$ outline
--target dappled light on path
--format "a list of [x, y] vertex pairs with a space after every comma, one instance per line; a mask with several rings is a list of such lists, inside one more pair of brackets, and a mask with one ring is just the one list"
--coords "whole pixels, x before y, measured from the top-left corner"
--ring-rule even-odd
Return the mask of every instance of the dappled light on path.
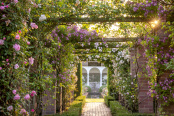
[[86, 103], [87, 102], [84, 107], [83, 110], [82, 116], [112, 116], [111, 113], [110, 109], [104, 104], [104, 99], [86, 99]]

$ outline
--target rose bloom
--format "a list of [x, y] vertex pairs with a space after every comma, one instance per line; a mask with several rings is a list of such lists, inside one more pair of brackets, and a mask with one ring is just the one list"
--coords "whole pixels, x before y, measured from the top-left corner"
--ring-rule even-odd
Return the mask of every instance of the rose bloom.
[[25, 109], [21, 109], [20, 114], [24, 115], [28, 114], [27, 113]]
[[16, 34], [15, 39], [20, 39], [20, 35], [18, 34]]
[[19, 100], [20, 98], [21, 97], [17, 94], [16, 94], [13, 99], [15, 100]]
[[0, 39], [0, 45], [4, 45], [4, 40]]
[[25, 100], [29, 100], [30, 99], [30, 95], [28, 93], [24, 98]]
[[3, 10], [5, 9], [5, 6], [0, 6], [0, 9]]
[[32, 29], [37, 29], [38, 27], [35, 23], [31, 23], [30, 25]]
[[16, 94], [16, 90], [14, 90], [11, 92], [15, 95]]
[[19, 51], [20, 49], [20, 45], [18, 44], [14, 44], [13, 47], [16, 51]]
[[14, 0], [15, 5], [17, 2], [18, 4], [18, 0]]
[[31, 64], [31, 66], [34, 62], [34, 58], [30, 57], [29, 60], [29, 64]]
[[2, 67], [0, 67], [0, 70], [2, 70]]
[[12, 111], [13, 110], [13, 106], [11, 106], [7, 107], [8, 112], [9, 111]]
[[30, 95], [32, 98], [36, 93], [36, 91], [32, 91]]
[[34, 112], [36, 110], [32, 109], [31, 108], [31, 112]]
[[17, 64], [15, 64], [14, 68], [17, 69], [19, 68], [19, 65]]
[[31, 42], [27, 41], [27, 45], [30, 45], [30, 43]]

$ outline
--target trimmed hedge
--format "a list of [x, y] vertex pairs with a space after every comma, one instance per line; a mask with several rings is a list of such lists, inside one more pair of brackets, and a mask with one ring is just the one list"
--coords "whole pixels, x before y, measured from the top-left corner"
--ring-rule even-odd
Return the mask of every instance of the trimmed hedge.
[[112, 115], [113, 116], [156, 116], [153, 114], [148, 114], [134, 113], [129, 112], [128, 110], [117, 101], [110, 101], [110, 108]]
[[82, 106], [83, 108], [86, 102], [86, 96], [79, 96], [74, 100], [77, 101], [82, 101]]
[[81, 116], [81, 108], [77, 107], [70, 107], [68, 110], [68, 111], [61, 113], [63, 114], [57, 114], [53, 116]]
[[75, 96], [76, 94], [75, 98], [77, 96], [81, 96], [82, 94], [82, 63], [78, 63], [77, 70], [76, 74], [78, 79], [76, 83], [77, 85], [76, 89], [77, 87], [77, 90], [75, 92]]
[[111, 96], [105, 96], [104, 99], [105, 103], [109, 108], [110, 104], [110, 101], [114, 101], [114, 98]]
[[111, 112], [113, 115], [118, 114], [116, 115], [120, 114], [125, 115], [129, 114], [128, 110], [124, 107], [117, 101], [110, 101], [110, 108]]
[[87, 96], [78, 96], [71, 104], [69, 109], [61, 114], [52, 115], [55, 116], [81, 116], [83, 106], [85, 105], [86, 97]]

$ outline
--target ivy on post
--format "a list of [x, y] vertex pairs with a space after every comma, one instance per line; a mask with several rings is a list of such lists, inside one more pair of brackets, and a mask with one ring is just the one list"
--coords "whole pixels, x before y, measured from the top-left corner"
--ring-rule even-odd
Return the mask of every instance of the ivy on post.
[[75, 97], [83, 95], [82, 94], [82, 63], [80, 63], [82, 62], [78, 63], [77, 67], [77, 71], [76, 76], [77, 74], [78, 81], [76, 82], [77, 86], [76, 88], [77, 88], [75, 92]]

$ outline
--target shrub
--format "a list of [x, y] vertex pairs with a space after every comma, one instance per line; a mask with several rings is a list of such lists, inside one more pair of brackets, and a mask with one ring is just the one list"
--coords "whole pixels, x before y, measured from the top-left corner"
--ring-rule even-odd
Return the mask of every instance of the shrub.
[[154, 114], [148, 114], [134, 113], [129, 112], [128, 110], [117, 101], [110, 101], [110, 108], [112, 115], [113, 116], [154, 116]]
[[71, 104], [69, 109], [65, 112], [61, 113], [63, 114], [57, 114], [53, 116], [81, 116], [82, 109], [85, 104], [86, 98], [86, 96], [78, 96]]
[[70, 108], [73, 107], [78, 107], [82, 108], [82, 101], [73, 101], [71, 104]]
[[107, 85], [103, 85], [99, 88], [99, 92], [102, 92], [103, 88], [107, 87]]
[[68, 110], [68, 111], [61, 113], [63, 114], [57, 114], [53, 116], [81, 116], [81, 108], [77, 107], [70, 107]]
[[105, 104], [109, 107], [110, 106], [109, 103], [110, 101], [114, 101], [114, 98], [111, 96], [105, 96], [104, 98]]
[[84, 107], [86, 100], [86, 96], [79, 96], [74, 100], [77, 101], [82, 101], [82, 107]]
[[77, 68], [78, 66], [76, 74], [78, 78], [77, 83], [76, 81], [77, 84], [77, 88], [76, 86], [77, 90], [75, 92], [76, 97], [77, 96], [81, 96], [82, 94], [82, 63], [78, 63], [78, 64]]
[[89, 86], [84, 86], [88, 88], [87, 92], [91, 92], [91, 87]]
[[110, 106], [111, 112], [113, 115], [115, 114], [119, 115], [117, 114], [121, 114], [124, 115], [129, 114], [128, 110], [124, 107], [117, 101], [110, 101]]

